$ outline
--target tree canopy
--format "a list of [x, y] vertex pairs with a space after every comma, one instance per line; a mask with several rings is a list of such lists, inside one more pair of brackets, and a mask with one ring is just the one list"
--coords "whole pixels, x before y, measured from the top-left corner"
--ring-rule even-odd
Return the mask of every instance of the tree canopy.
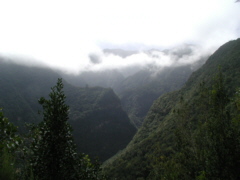
[[100, 173], [100, 165], [98, 161], [92, 162], [88, 155], [76, 153], [77, 152], [72, 133], [72, 128], [68, 122], [68, 117], [69, 107], [65, 103], [66, 96], [63, 91], [63, 86], [62, 79], [58, 79], [57, 84], [52, 88], [48, 99], [41, 97], [39, 101], [43, 108], [42, 116], [44, 120], [37, 125], [32, 124], [29, 128], [29, 133], [21, 135], [21, 138], [17, 133], [17, 127], [10, 123], [7, 118], [3, 114], [1, 110], [0, 113], [0, 179], [12, 180], [17, 179], [23, 180], [27, 179], [48, 180], [57, 180], [102, 179], [106, 179]]

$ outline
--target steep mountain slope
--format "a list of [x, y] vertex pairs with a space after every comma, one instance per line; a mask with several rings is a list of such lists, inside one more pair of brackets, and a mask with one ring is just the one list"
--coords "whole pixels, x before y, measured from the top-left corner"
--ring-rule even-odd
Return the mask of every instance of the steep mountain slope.
[[[97, 88], [78, 88], [71, 85], [64, 81], [64, 90], [67, 97], [67, 103], [70, 107], [70, 122], [73, 126], [74, 132], [74, 137], [77, 143], [79, 151], [83, 152], [92, 156], [98, 156], [102, 161], [110, 157], [120, 150], [124, 148], [134, 135], [136, 130], [131, 123], [126, 113], [122, 109], [120, 101], [111, 89]], [[37, 123], [41, 121], [41, 116], [37, 113], [42, 108], [38, 103], [38, 99], [43, 96], [47, 98], [51, 88], [55, 85], [59, 75], [52, 70], [46, 68], [28, 67], [14, 64], [9, 61], [7, 62], [0, 59], [0, 82], [1, 86], [0, 91], [0, 105], [3, 109], [6, 117], [8, 117], [14, 124], [18, 125], [21, 131], [24, 131], [24, 122]]]
[[149, 68], [138, 70], [138, 72], [126, 78], [122, 74], [116, 70], [108, 70], [101, 72], [84, 72], [77, 76], [65, 74], [62, 74], [65, 79], [70, 83], [76, 86], [83, 87], [95, 87], [93, 86], [106, 87], [104, 88], [111, 87], [116, 92], [120, 99], [124, 110], [126, 111], [131, 121], [135, 127], [139, 128], [142, 124], [143, 120], [152, 104], [158, 97], [164, 93], [173, 91], [178, 89], [182, 87], [189, 77], [193, 70], [192, 65], [181, 65], [183, 66], [171, 67], [165, 67], [160, 70]]
[[200, 84], [204, 82], [206, 87], [211, 87], [213, 84], [213, 80], [218, 71], [218, 66], [222, 67], [222, 73], [225, 78], [227, 92], [230, 97], [236, 92], [236, 88], [240, 86], [240, 39], [237, 40], [231, 41], [219, 48], [207, 61], [200, 69], [193, 73], [185, 85], [181, 90], [169, 93], [162, 96], [157, 100], [155, 101], [147, 115], [142, 126], [127, 147], [120, 153], [105, 163], [104, 168], [106, 173], [113, 179], [115, 178], [120, 179], [147, 179], [145, 178], [151, 179], [151, 174], [154, 170], [154, 164], [162, 158], [170, 156], [174, 151], [173, 146], [174, 148], [175, 131], [177, 124], [181, 117], [174, 111], [184, 109], [183, 100], [189, 108], [188, 117], [188, 121], [193, 129], [195, 128], [198, 121], [204, 118], [202, 112], [204, 103], [200, 94]]
[[60, 76], [49, 69], [43, 68], [33, 68], [14, 64], [10, 60], [4, 61], [0, 59], [0, 82], [1, 86], [0, 91], [0, 107], [4, 108], [5, 115], [21, 129], [24, 122], [39, 122], [40, 118], [37, 112], [40, 108], [38, 104], [38, 99], [42, 96], [46, 96], [49, 91], [51, 86], [52, 86], [56, 83], [56, 79]]
[[153, 72], [150, 70], [144, 70], [140, 71], [132, 76], [128, 77], [128, 78], [121, 82], [115, 90], [119, 96], [121, 100], [124, 109], [128, 114], [132, 122], [137, 128], [141, 127], [142, 123], [150, 108], [154, 101], [161, 95], [165, 93], [177, 90], [182, 87], [189, 77], [193, 70], [191, 65], [183, 65], [185, 66], [171, 67], [166, 67], [159, 71]]
[[99, 87], [93, 88], [72, 88], [66, 87], [67, 102], [70, 106], [70, 122], [74, 129], [73, 135], [80, 151], [87, 153], [92, 156], [99, 156], [101, 161], [105, 160], [124, 148], [125, 148], [133, 136], [135, 134], [136, 130], [130, 122], [126, 112], [123, 112], [119, 98], [116, 96], [112, 89], [104, 89]]
[[[145, 117], [154, 100], [164, 93], [176, 90], [182, 87], [189, 77], [191, 73], [202, 65], [207, 59], [208, 55], [197, 52], [198, 49], [201, 53], [201, 48], [190, 44], [186, 44], [181, 46], [166, 50], [162, 50], [152, 49], [141, 52], [135, 51], [129, 51], [118, 49], [109, 49], [103, 50], [104, 54], [113, 58], [113, 57], [118, 56], [122, 58], [122, 61], [126, 61], [126, 63], [132, 59], [141, 62], [143, 57], [150, 61], [143, 65], [132, 65], [113, 70], [96, 71], [87, 71], [75, 76], [68, 74], [63, 74], [63, 76], [67, 81], [76, 86], [85, 87], [87, 86], [92, 87], [96, 86], [105, 87], [111, 87], [116, 92], [120, 99], [124, 109], [127, 112], [130, 119], [134, 126], [138, 128], [142, 125], [143, 120]], [[90, 56], [91, 61], [98, 63], [103, 63], [97, 55]], [[175, 62], [170, 66], [165, 66], [164, 63], [171, 63], [171, 61]], [[190, 60], [192, 64], [185, 63]], [[130, 59], [126, 59], [130, 57]]]

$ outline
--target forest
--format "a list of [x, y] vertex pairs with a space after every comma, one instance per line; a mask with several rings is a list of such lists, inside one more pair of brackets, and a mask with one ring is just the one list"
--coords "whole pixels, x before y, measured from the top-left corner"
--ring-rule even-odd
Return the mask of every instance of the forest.
[[[215, 53], [211, 55], [203, 65], [191, 74], [181, 88], [169, 88], [169, 91], [160, 94], [153, 103], [141, 123], [134, 124], [123, 109], [120, 100], [113, 90], [93, 87], [77, 88], [71, 86], [63, 79], [54, 76], [41, 96], [41, 91], [37, 93], [39, 105], [31, 106], [32, 102], [36, 100], [36, 95], [25, 98], [30, 91], [16, 92], [16, 87], [21, 87], [21, 81], [17, 78], [14, 83], [3, 80], [13, 74], [4, 75], [0, 81], [3, 85], [0, 92], [5, 95], [0, 100], [1, 109], [0, 114], [0, 179], [110, 179], [130, 180], [135, 179], [161, 179], [174, 180], [178, 179], [189, 180], [193, 179], [200, 180], [235, 180], [240, 179], [239, 169], [240, 163], [240, 38], [229, 42], [220, 47]], [[153, 81], [159, 85], [161, 93], [165, 85], [164, 81]], [[144, 91], [139, 90], [134, 92], [146, 93], [148, 88], [154, 87], [151, 82], [147, 88], [147, 84]], [[8, 87], [13, 96], [10, 103], [7, 98], [11, 96], [5, 88]], [[84, 139], [77, 139], [88, 133], [92, 135]], [[182, 76], [179, 80], [186, 79], [187, 75], [183, 73], [178, 73]], [[23, 102], [13, 109], [13, 102]], [[15, 112], [20, 112], [21, 116], [15, 116]], [[100, 155], [100, 161], [93, 156]], [[148, 93], [140, 96], [148, 98]], [[145, 103], [141, 98], [137, 102]], [[94, 139], [96, 144], [100, 148], [95, 148]], [[33, 112], [40, 109], [39, 114]], [[186, 73], [185, 68], [180, 69]], [[131, 104], [124, 105], [129, 108]], [[130, 103], [128, 99], [124, 103]], [[84, 153], [89, 152], [90, 156]], [[175, 81], [170, 81], [175, 85]], [[56, 85], [52, 84], [55, 80]]]
[[204, 65], [192, 74], [186, 83], [180, 90], [171, 92], [160, 96], [153, 104], [146, 117], [142, 126], [125, 149], [114, 157], [105, 162], [103, 166], [106, 174], [117, 179], [218, 179], [238, 179], [239, 159], [239, 113], [240, 61], [240, 39], [229, 42], [220, 47], [213, 55], [211, 55]]

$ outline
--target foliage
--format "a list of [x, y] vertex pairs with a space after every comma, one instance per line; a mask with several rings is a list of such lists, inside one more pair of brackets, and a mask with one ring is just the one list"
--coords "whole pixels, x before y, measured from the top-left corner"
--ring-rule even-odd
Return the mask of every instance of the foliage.
[[41, 98], [39, 102], [43, 107], [43, 121], [36, 126], [31, 124], [29, 133], [21, 136], [17, 135], [17, 127], [10, 123], [8, 119], [4, 117], [2, 111], [0, 111], [0, 165], [0, 179], [7, 179], [11, 180], [16, 179], [26, 180], [33, 179], [37, 180], [46, 179], [106, 179], [101, 173], [100, 165], [97, 160], [93, 163], [88, 156], [83, 154], [77, 154], [76, 150], [76, 146], [73, 140], [71, 127], [68, 123], [68, 114], [69, 108], [65, 103], [65, 93], [62, 91], [63, 87], [62, 80], [59, 79], [56, 86], [53, 87], [51, 93], [49, 94], [50, 99]]
[[126, 147], [129, 142], [135, 133], [137, 129], [131, 124], [126, 112], [122, 111], [121, 103], [119, 99], [113, 91], [112, 89], [104, 89], [97, 87], [92, 88], [88, 88], [78, 88], [74, 89], [66, 88], [66, 92], [67, 96], [66, 102], [71, 105], [69, 115], [70, 119], [70, 123], [74, 129], [73, 135], [74, 135], [76, 144], [77, 144], [79, 152], [83, 152], [90, 155], [92, 157], [99, 157], [99, 160], [102, 162], [109, 158], [115, 154], [120, 150]]
[[15, 171], [16, 169], [15, 165], [16, 151], [17, 151], [19, 146], [22, 142], [22, 139], [16, 134], [17, 130], [17, 127], [12, 124], [4, 115], [2, 111], [2, 109], [0, 109], [0, 179], [14, 179], [16, 175]]
[[154, 74], [151, 70], [143, 70], [129, 77], [122, 82], [116, 90], [120, 98], [124, 109], [128, 114], [132, 122], [137, 128], [141, 127], [141, 126], [146, 115], [154, 101], [162, 94], [176, 90], [182, 87], [189, 77], [193, 70], [192, 70], [191, 66], [187, 65], [186, 66], [166, 67], [158, 72], [157, 70], [154, 70]]
[[63, 84], [61, 79], [58, 79], [57, 85], [52, 88], [49, 95], [50, 99], [48, 100], [42, 97], [39, 102], [43, 107], [43, 121], [39, 124], [35, 135], [33, 141], [31, 148], [33, 152], [33, 155], [31, 159], [31, 164], [33, 168], [33, 172], [35, 176], [39, 179], [97, 179], [99, 170], [98, 166], [92, 165], [88, 157], [86, 156], [79, 156], [76, 151], [76, 146], [73, 140], [72, 133], [71, 135], [72, 130], [68, 122], [68, 115], [69, 107], [65, 103], [65, 95], [63, 91]]
[[[176, 173], [181, 175], [175, 179], [223, 179], [238, 179], [239, 177], [238, 173], [240, 157], [239, 140], [240, 136], [239, 132], [240, 124], [233, 123], [234, 115], [230, 116], [227, 106], [229, 104], [229, 100], [226, 94], [225, 87], [223, 81], [222, 73], [220, 72], [215, 80], [215, 82], [211, 89], [207, 91], [209, 103], [208, 105], [209, 109], [207, 112], [200, 112], [203, 113], [208, 114], [207, 119], [203, 122], [199, 122], [198, 126], [194, 131], [194, 128], [187, 128], [191, 122], [184, 124], [180, 123], [181, 127], [178, 127], [176, 131], [177, 145], [177, 151], [170, 159], [167, 163], [174, 161], [179, 167], [173, 171]], [[165, 177], [169, 176], [169, 173], [163, 172], [161, 175]], [[183, 105], [181, 112], [188, 111]], [[165, 164], [160, 164], [168, 169]], [[185, 121], [190, 117], [184, 117]]]
[[[105, 161], [127, 145], [132, 138], [136, 131], [136, 128], [131, 124], [126, 112], [122, 109], [120, 100], [110, 87], [107, 89], [99, 87], [80, 88], [71, 85], [64, 81], [64, 90], [66, 97], [67, 95], [66, 102], [70, 107], [69, 112], [69, 122], [74, 129], [73, 134], [77, 147], [77, 151], [85, 153], [90, 155], [90, 157], [98, 157], [101, 162]], [[18, 126], [18, 131], [20, 134], [24, 134], [28, 133], [28, 128], [25, 127], [25, 123], [31, 123], [38, 124], [42, 118], [38, 113], [38, 111], [42, 106], [37, 102], [40, 96], [48, 98], [49, 90], [59, 76], [60, 75], [53, 70], [45, 67], [29, 67], [8, 62], [5, 62], [0, 56], [0, 82], [1, 86], [0, 91], [0, 107], [4, 107], [4, 114], [14, 125]]]
[[14, 180], [16, 177], [16, 172], [15, 165], [14, 161], [15, 162], [14, 158], [11, 153], [9, 153], [6, 147], [1, 151], [0, 160], [0, 179], [7, 180]]
[[[233, 97], [236, 96], [236, 88], [240, 88], [240, 81], [239, 77], [240, 67], [240, 39], [227, 43], [218, 49], [207, 61], [201, 68], [192, 74], [184, 87], [180, 90], [163, 95], [156, 100], [152, 106], [145, 119], [143, 124], [127, 147], [115, 157], [107, 161], [103, 166], [107, 175], [113, 178], [126, 179], [135, 179], [139, 178], [150, 179], [222, 179], [233, 179], [238, 177], [236, 174], [239, 161], [239, 112], [236, 111], [237, 100]], [[219, 72], [218, 67], [221, 66], [221, 71], [224, 79], [219, 81], [220, 77], [214, 79], [213, 77]], [[226, 170], [222, 170], [220, 174], [220, 167], [218, 163], [222, 165]], [[130, 172], [127, 176], [125, 172]], [[221, 158], [225, 161], [223, 164]]]
[[232, 122], [233, 117], [231, 117], [227, 109], [228, 99], [223, 81], [222, 73], [220, 72], [210, 93], [210, 101], [211, 107], [210, 111], [211, 115], [209, 119], [205, 123], [205, 133], [201, 136], [206, 138], [205, 139], [204, 145], [205, 151], [203, 154], [205, 161], [205, 167], [204, 171], [206, 172], [206, 177], [209, 179], [237, 179], [236, 174], [235, 176], [236, 167], [240, 167], [233, 161], [239, 161], [237, 156], [240, 152], [236, 147], [238, 146], [238, 140], [239, 136], [234, 132], [234, 128]]
[[2, 150], [7, 147], [8, 151], [13, 151], [18, 147], [21, 142], [21, 138], [17, 135], [16, 136], [17, 128], [18, 127], [14, 126], [11, 122], [9, 122], [8, 118], [4, 117], [4, 115], [2, 111], [2, 109], [0, 109], [0, 151], [4, 151]]

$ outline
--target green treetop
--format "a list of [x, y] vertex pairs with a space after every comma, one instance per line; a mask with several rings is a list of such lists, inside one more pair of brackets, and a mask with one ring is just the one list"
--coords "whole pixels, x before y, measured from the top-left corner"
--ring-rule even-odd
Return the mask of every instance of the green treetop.
[[47, 179], [52, 180], [59, 179], [76, 179], [77, 158], [76, 147], [73, 141], [72, 130], [68, 122], [68, 113], [69, 107], [65, 103], [65, 96], [63, 90], [63, 84], [61, 79], [58, 79], [57, 85], [52, 88], [49, 95], [50, 99], [48, 100], [42, 97], [39, 101], [43, 108], [43, 122], [39, 124], [38, 135], [34, 138], [33, 149], [34, 157], [32, 161], [33, 168], [35, 173], [39, 179]]

